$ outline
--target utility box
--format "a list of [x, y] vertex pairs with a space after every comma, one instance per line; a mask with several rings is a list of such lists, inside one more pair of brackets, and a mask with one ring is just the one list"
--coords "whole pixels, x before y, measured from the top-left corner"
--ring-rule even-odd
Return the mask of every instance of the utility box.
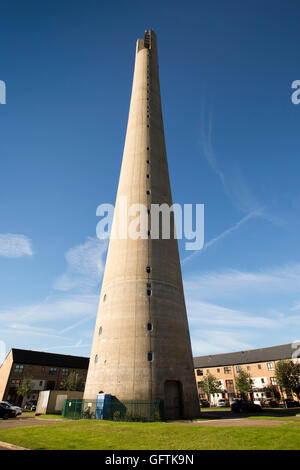
[[108, 417], [108, 413], [110, 412], [111, 400], [111, 395], [102, 393], [97, 394], [95, 418], [98, 419], [107, 419]]
[[66, 399], [81, 399], [83, 395], [83, 392], [75, 391], [51, 390], [48, 390], [39, 392], [38, 402], [36, 408], [36, 414], [61, 414]]

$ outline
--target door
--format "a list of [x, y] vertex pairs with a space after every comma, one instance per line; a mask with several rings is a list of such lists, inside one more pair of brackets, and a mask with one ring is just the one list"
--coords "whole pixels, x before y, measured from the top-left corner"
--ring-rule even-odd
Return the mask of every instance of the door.
[[183, 416], [182, 390], [181, 381], [166, 381], [164, 389], [164, 407], [165, 419], [181, 419]]

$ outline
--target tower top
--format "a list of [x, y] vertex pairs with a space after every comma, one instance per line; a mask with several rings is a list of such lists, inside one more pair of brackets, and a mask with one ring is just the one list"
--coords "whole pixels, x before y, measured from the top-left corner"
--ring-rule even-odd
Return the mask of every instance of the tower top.
[[137, 52], [138, 52], [143, 49], [149, 49], [156, 50], [157, 48], [156, 34], [155, 33], [152, 29], [148, 29], [150, 30], [145, 30], [144, 38], [142, 39], [138, 39], [137, 42]]

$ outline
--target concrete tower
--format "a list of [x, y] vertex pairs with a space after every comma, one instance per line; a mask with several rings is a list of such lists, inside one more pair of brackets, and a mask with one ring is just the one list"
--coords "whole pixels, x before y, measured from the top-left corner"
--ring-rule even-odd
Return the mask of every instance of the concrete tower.
[[[147, 230], [145, 239], [111, 238], [108, 251], [103, 281], [84, 398], [94, 400], [99, 392], [115, 395], [120, 400], [164, 400], [166, 418], [197, 417], [199, 413], [199, 404], [194, 375], [193, 363], [177, 242], [177, 239], [153, 239]], [[127, 130], [114, 216], [113, 227], [119, 227], [118, 214], [126, 196], [128, 209], [133, 204], [145, 204], [147, 217], [151, 220], [151, 204], [168, 204], [171, 208], [172, 200], [166, 154], [160, 93], [156, 34], [151, 30], [145, 32], [144, 39], [137, 39], [134, 75]], [[174, 217], [171, 221], [171, 234], [174, 227]]]

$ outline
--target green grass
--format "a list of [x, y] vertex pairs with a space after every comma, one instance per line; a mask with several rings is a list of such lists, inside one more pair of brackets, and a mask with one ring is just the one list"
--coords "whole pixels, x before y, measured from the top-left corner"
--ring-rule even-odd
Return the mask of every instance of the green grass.
[[124, 423], [82, 420], [80, 421], [64, 422], [40, 426], [12, 428], [0, 430], [0, 440], [23, 446], [32, 449], [76, 449], [81, 450], [85, 449], [106, 450], [136, 450], [140, 449], [163, 450], [226, 449], [280, 449], [285, 450], [300, 449], [300, 423], [292, 423], [269, 427], [210, 427], [187, 425], [182, 425], [170, 423]]
[[54, 414], [40, 414], [42, 415], [34, 416], [38, 419], [63, 419], [63, 416], [62, 415]]
[[207, 412], [212, 411], [231, 411], [231, 408], [229, 407], [211, 407], [207, 408], [201, 408], [201, 411], [204, 412], [209, 411]]

